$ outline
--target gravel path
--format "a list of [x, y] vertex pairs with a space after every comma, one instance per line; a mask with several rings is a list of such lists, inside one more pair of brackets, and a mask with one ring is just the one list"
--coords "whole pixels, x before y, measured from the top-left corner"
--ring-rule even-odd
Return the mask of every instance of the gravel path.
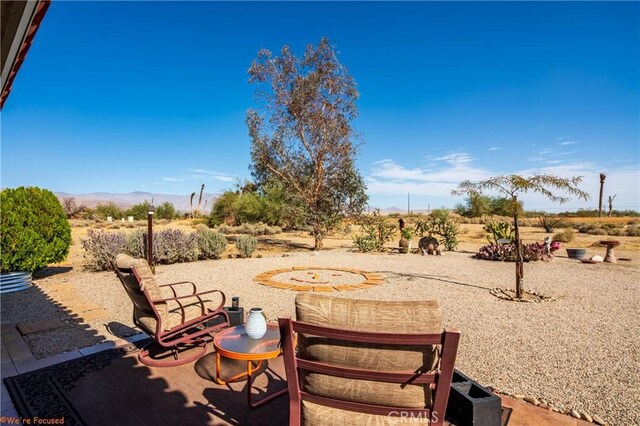
[[[525, 264], [525, 288], [553, 297], [557, 301], [540, 303], [519, 303], [500, 300], [488, 292], [495, 287], [514, 287], [514, 264], [474, 260], [466, 253], [446, 253], [442, 256], [372, 254], [368, 255], [335, 250], [318, 253], [291, 253], [289, 257], [266, 257], [258, 259], [228, 259], [157, 267], [157, 278], [160, 284], [188, 279], [195, 282], [199, 289], [222, 289], [228, 297], [240, 296], [241, 305], [246, 308], [261, 306], [270, 320], [294, 314], [295, 292], [257, 285], [252, 280], [255, 275], [268, 270], [294, 266], [324, 266], [349, 267], [382, 274], [386, 283], [375, 288], [331, 294], [340, 297], [370, 299], [403, 300], [436, 299], [444, 311], [445, 325], [460, 328], [462, 335], [456, 367], [481, 383], [507, 392], [540, 398], [555, 404], [597, 415], [611, 424], [640, 425], [640, 309], [640, 268], [637, 263], [585, 265], [559, 256], [549, 263], [538, 262]], [[2, 322], [18, 322], [49, 318], [53, 315], [65, 316], [63, 308], [53, 308], [46, 294], [59, 283], [72, 282], [80, 294], [112, 313], [112, 318], [29, 336], [29, 343], [36, 356], [46, 356], [136, 332], [131, 320], [131, 304], [113, 273], [70, 272], [38, 280], [38, 287], [21, 293], [2, 296]]]

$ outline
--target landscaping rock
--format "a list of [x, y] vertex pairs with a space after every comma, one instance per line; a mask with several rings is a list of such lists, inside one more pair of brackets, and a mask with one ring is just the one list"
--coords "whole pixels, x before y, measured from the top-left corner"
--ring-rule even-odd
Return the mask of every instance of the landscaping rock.
[[599, 424], [597, 425], [605, 426], [606, 424], [606, 422], [599, 417], [600, 416], [594, 415], [592, 417], [594, 423]]
[[573, 409], [571, 410], [570, 411], [570, 415], [574, 417], [574, 418], [581, 419], [581, 415], [580, 414], [577, 410]]
[[593, 422], [592, 416], [591, 416], [587, 413], [583, 411], [579, 411], [579, 413], [584, 420], [591, 423], [592, 422]]
[[540, 403], [535, 397], [526, 397], [525, 396], [524, 401], [532, 404], [537, 406], [541, 404]]

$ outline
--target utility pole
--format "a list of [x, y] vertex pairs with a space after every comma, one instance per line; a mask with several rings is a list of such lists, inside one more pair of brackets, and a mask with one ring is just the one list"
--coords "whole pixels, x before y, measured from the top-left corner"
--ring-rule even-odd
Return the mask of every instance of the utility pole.
[[408, 193], [408, 197], [407, 210], [407, 215], [410, 215], [410, 193]]

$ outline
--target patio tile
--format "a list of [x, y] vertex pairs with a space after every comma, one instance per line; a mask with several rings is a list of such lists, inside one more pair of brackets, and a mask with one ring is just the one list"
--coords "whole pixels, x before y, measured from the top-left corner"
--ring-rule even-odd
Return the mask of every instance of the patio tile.
[[35, 322], [27, 323], [21, 323], [17, 324], [17, 328], [19, 332], [23, 335], [31, 334], [38, 332], [51, 330], [63, 327], [67, 325], [58, 318], [49, 319]]
[[0, 376], [3, 378], [14, 376], [18, 374], [16, 369], [13, 363], [10, 360], [6, 362], [2, 362], [0, 369]]
[[10, 326], [2, 326], [2, 341], [8, 353], [10, 358], [14, 363], [23, 360], [33, 360], [34, 358], [29, 348], [16, 328], [14, 324]]
[[116, 347], [116, 343], [112, 341], [107, 341], [99, 344], [95, 345], [85, 348], [80, 349], [79, 351], [82, 356], [86, 356], [89, 355], [106, 350], [111, 349]]

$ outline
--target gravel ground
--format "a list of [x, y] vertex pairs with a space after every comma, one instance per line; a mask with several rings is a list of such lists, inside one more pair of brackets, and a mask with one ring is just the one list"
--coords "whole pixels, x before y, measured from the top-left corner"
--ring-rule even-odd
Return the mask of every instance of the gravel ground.
[[[199, 290], [222, 289], [227, 296], [229, 305], [231, 296], [240, 296], [241, 305], [246, 308], [261, 306], [270, 320], [294, 314], [295, 292], [257, 285], [251, 279], [263, 271], [292, 266], [323, 266], [350, 267], [383, 274], [385, 284], [375, 288], [331, 294], [339, 297], [390, 300], [436, 299], [442, 305], [446, 325], [461, 329], [462, 335], [456, 367], [483, 384], [510, 393], [536, 397], [562, 407], [582, 410], [617, 425], [640, 425], [640, 387], [640, 309], [640, 269], [637, 262], [630, 263], [586, 265], [560, 256], [548, 263], [538, 262], [525, 264], [525, 288], [556, 298], [554, 302], [534, 303], [507, 302], [492, 296], [488, 290], [497, 287], [514, 287], [514, 264], [475, 260], [465, 253], [446, 253], [442, 256], [363, 254], [334, 250], [317, 253], [291, 253], [289, 257], [267, 257], [256, 259], [228, 259], [157, 267], [157, 278], [160, 284], [188, 279], [195, 282]], [[59, 283], [71, 282], [80, 294], [92, 302], [102, 306], [112, 314], [111, 318], [82, 325], [71, 324], [64, 328], [31, 336], [28, 341], [35, 355], [45, 356], [93, 344], [103, 339], [113, 339], [137, 332], [131, 321], [131, 305], [113, 272], [96, 273], [75, 271], [38, 280], [37, 287], [29, 291], [2, 296], [2, 322], [32, 321], [65, 315], [63, 308], [53, 307], [46, 294]]]

